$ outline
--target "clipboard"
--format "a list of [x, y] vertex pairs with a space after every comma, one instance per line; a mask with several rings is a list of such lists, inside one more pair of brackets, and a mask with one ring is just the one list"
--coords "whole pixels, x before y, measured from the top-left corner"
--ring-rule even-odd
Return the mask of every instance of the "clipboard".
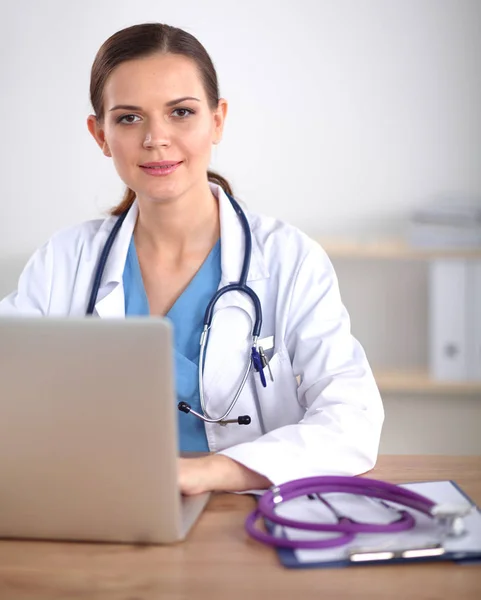
[[[400, 486], [424, 495], [437, 503], [462, 504], [472, 507], [472, 511], [464, 520], [467, 532], [457, 538], [440, 538], [439, 527], [433, 519], [416, 511], [408, 509], [415, 517], [416, 526], [409, 531], [393, 534], [359, 534], [351, 544], [339, 548], [316, 550], [295, 550], [284, 548], [276, 549], [281, 564], [288, 568], [302, 569], [309, 568], [339, 568], [364, 565], [402, 564], [441, 561], [453, 561], [464, 565], [481, 563], [481, 511], [469, 496], [453, 481], [404, 483]], [[284, 516], [302, 520], [308, 520], [315, 517], [316, 511], [325, 511], [324, 505], [319, 501], [300, 498], [295, 507], [295, 500], [283, 506]], [[266, 522], [266, 527], [277, 535], [283, 535], [292, 539], [314, 539], [327, 534], [297, 530], [292, 530]], [[349, 556], [356, 548], [371, 548], [381, 554], [386, 550], [386, 554], [394, 554], [392, 558], [367, 560], [360, 562], [353, 562]], [[435, 544], [444, 549], [444, 554], [425, 556], [395, 557], [395, 549], [413, 549], [427, 547], [433, 548]], [[351, 502], [359, 513], [365, 515], [374, 507], [369, 508], [370, 499], [362, 508], [359, 497], [342, 498], [340, 494], [335, 502], [343, 504], [342, 512], [362, 521], [362, 516], [352, 514], [346, 506], [346, 502]], [[381, 521], [389, 522], [393, 517], [387, 513], [381, 516]], [[334, 494], [329, 494], [329, 503], [333, 503]], [[326, 514], [321, 518], [326, 522]]]

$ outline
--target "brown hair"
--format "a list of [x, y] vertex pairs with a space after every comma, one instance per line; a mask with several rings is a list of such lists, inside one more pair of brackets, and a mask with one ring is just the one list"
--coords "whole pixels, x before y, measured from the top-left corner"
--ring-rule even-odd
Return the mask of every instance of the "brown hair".
[[[196, 64], [199, 70], [207, 96], [209, 105], [212, 110], [218, 107], [219, 93], [217, 75], [212, 60], [203, 46], [194, 36], [181, 29], [158, 23], [147, 23], [132, 26], [119, 31], [106, 40], [98, 51], [91, 69], [90, 90], [91, 103], [98, 122], [102, 122], [104, 117], [103, 94], [106, 81], [114, 69], [119, 65], [129, 60], [146, 57], [158, 52], [182, 55], [192, 59]], [[110, 211], [112, 215], [118, 216], [130, 208], [135, 197], [134, 191], [127, 187], [121, 203]], [[208, 170], [207, 175], [209, 181], [220, 185], [227, 194], [234, 194], [228, 181], [218, 174]]]

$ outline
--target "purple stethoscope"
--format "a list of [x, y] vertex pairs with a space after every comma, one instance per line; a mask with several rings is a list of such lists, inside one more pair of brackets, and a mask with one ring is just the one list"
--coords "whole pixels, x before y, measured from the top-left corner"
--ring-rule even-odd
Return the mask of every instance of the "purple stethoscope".
[[[470, 512], [471, 507], [452, 505], [440, 505], [419, 494], [393, 484], [372, 479], [343, 476], [320, 476], [301, 479], [270, 488], [260, 498], [256, 508], [247, 518], [245, 527], [250, 536], [262, 543], [282, 548], [299, 549], [324, 549], [343, 546], [352, 542], [357, 534], [390, 533], [402, 532], [413, 528], [416, 523], [415, 519], [407, 510], [399, 510], [386, 502], [392, 503], [413, 509], [437, 520], [446, 535], [461, 535], [464, 531], [463, 517]], [[397, 518], [389, 523], [382, 524], [359, 522], [344, 515], [335, 509], [322, 495], [330, 493], [343, 493], [374, 498], [397, 513]], [[283, 503], [302, 496], [318, 499], [330, 509], [337, 521], [336, 523], [316, 523], [293, 520], [277, 514], [276, 509]], [[332, 533], [337, 536], [319, 540], [295, 540], [260, 531], [255, 524], [262, 518], [271, 524], [303, 530]]]

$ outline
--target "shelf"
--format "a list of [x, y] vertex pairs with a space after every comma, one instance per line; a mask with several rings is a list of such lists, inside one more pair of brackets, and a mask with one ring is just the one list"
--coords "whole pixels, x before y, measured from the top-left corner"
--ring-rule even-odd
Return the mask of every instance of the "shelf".
[[410, 246], [405, 240], [395, 238], [372, 240], [364, 240], [352, 238], [336, 237], [322, 237], [317, 239], [330, 258], [373, 259], [423, 260], [437, 258], [454, 258], [481, 259], [481, 248], [476, 249], [468, 248], [451, 249], [419, 248]]
[[478, 394], [481, 398], [481, 381], [477, 382], [461, 381], [443, 382], [430, 379], [428, 372], [421, 370], [375, 370], [375, 375], [376, 381], [381, 392], [402, 392], [425, 393], [448, 394]]

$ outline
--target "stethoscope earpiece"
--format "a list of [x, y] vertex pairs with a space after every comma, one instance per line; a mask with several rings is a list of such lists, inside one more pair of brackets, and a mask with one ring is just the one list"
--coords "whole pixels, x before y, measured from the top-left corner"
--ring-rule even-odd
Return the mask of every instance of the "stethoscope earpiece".
[[178, 410], [187, 414], [191, 413], [206, 422], [211, 423], [217, 423], [224, 426], [231, 423], [236, 423], [240, 425], [249, 425], [251, 422], [251, 417], [248, 415], [242, 415], [236, 418], [225, 420], [211, 419], [193, 410], [191, 406], [184, 401], [180, 401], [177, 406]]
[[190, 405], [183, 401], [180, 401], [177, 406], [179, 411], [183, 412], [187, 414], [191, 411], [191, 409]]

